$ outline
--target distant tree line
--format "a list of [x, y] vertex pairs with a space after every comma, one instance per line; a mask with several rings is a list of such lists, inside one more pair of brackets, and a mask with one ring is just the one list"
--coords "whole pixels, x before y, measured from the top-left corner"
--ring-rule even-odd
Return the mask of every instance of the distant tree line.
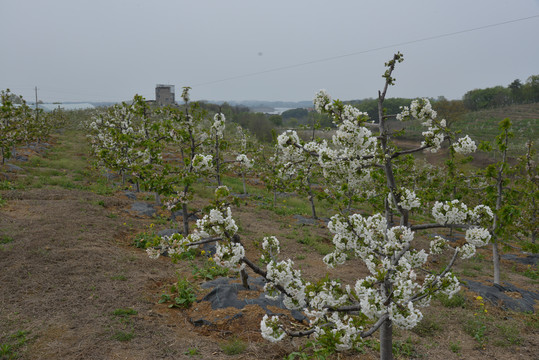
[[247, 129], [261, 141], [270, 142], [272, 141], [272, 130], [282, 124], [280, 117], [277, 119], [273, 118], [272, 115], [256, 112], [251, 112], [247, 106], [239, 105], [230, 105], [229, 103], [225, 102], [221, 105], [214, 104], [202, 101], [200, 104], [203, 109], [209, 112], [216, 113], [220, 112], [225, 115], [226, 119], [241, 125], [245, 129]]
[[532, 103], [539, 102], [539, 75], [531, 75], [524, 84], [518, 78], [506, 87], [502, 86], [498, 86], [482, 89], [476, 89], [468, 91], [463, 97], [463, 103], [466, 108], [473, 111], [478, 110], [515, 104]]
[[[531, 75], [524, 84], [518, 78], [506, 87], [498, 86], [482, 89], [476, 89], [468, 91], [461, 100], [448, 100], [443, 96], [429, 99], [440, 116], [446, 118], [449, 122], [460, 120], [466, 112], [496, 107], [518, 104], [539, 102], [539, 75]], [[323, 128], [335, 127], [329, 117], [319, 114], [311, 109], [301, 108], [290, 109], [279, 115], [253, 112], [245, 105], [232, 105], [226, 102], [221, 105], [214, 104], [202, 101], [201, 106], [207, 111], [216, 113], [220, 111], [229, 119], [247, 129], [261, 141], [272, 142], [272, 130], [279, 127], [294, 128], [302, 126], [309, 127], [314, 123], [318, 124]], [[371, 98], [346, 101], [345, 104], [351, 105], [368, 114], [370, 120], [379, 123], [378, 106], [378, 100]], [[410, 106], [412, 99], [402, 98], [386, 98], [384, 104], [384, 110], [387, 115], [400, 113], [402, 106]]]

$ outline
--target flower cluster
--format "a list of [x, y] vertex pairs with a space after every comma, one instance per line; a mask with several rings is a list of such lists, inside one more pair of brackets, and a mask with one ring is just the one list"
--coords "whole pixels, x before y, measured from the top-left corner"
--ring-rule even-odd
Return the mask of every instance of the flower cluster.
[[216, 264], [234, 271], [239, 271], [244, 269], [245, 265], [242, 260], [245, 256], [245, 249], [241, 244], [237, 243], [229, 242], [225, 244], [221, 244], [220, 242], [217, 242], [216, 247], [216, 251], [213, 258]]
[[248, 169], [252, 168], [253, 164], [253, 160], [249, 159], [245, 154], [239, 154], [238, 156], [237, 154], [236, 160], [241, 166], [247, 169]]
[[447, 245], [447, 240], [439, 236], [435, 236], [433, 240], [430, 243], [430, 253], [434, 255], [437, 255], [441, 254], [446, 247]]
[[191, 197], [189, 193], [188, 193], [183, 190], [177, 192], [175, 197], [173, 197], [164, 203], [164, 204], [168, 210], [173, 210], [179, 204], [188, 204], [190, 200]]
[[455, 152], [464, 155], [472, 153], [476, 151], [477, 147], [474, 141], [467, 135], [464, 137], [460, 138], [457, 142], [452, 145]]
[[474, 256], [476, 252], [476, 248], [474, 245], [467, 243], [465, 244], [459, 248], [459, 253], [462, 259], [468, 259]]
[[374, 161], [378, 145], [378, 139], [365, 124], [369, 116], [350, 105], [345, 105], [337, 101], [331, 102], [331, 97], [322, 89], [316, 96], [314, 102], [316, 111], [330, 115], [337, 127], [330, 141], [324, 140], [314, 140], [303, 144], [295, 131], [288, 131], [281, 134], [277, 139], [277, 159], [280, 165], [279, 175], [284, 181], [302, 176], [307, 178], [314, 168], [322, 173], [325, 185], [331, 195], [341, 196], [344, 191], [349, 198], [353, 193], [372, 191], [367, 187], [362, 185], [370, 181], [370, 168]]
[[301, 277], [301, 271], [293, 269], [293, 260], [288, 259], [287, 261], [276, 262], [273, 260], [268, 263], [266, 268], [267, 272], [266, 277], [268, 281], [264, 289], [268, 293], [267, 297], [274, 298], [279, 294], [275, 286], [281, 286], [285, 291], [283, 302], [286, 307], [290, 309], [303, 309], [306, 305], [306, 296], [305, 287], [307, 285]]
[[214, 117], [214, 121], [211, 128], [219, 138], [222, 138], [224, 133], [225, 127], [225, 115], [222, 113], [216, 113]]
[[225, 208], [227, 209], [222, 210], [214, 208], [210, 210], [209, 214], [205, 215], [202, 219], [197, 220], [196, 225], [198, 231], [205, 237], [215, 236], [227, 239], [232, 237], [237, 232], [238, 228], [232, 216], [230, 207]]
[[206, 172], [211, 170], [212, 166], [213, 156], [211, 155], [196, 154], [193, 159], [192, 164], [193, 169], [197, 172]]
[[413, 118], [418, 119], [425, 122], [430, 122], [438, 116], [435, 110], [433, 110], [432, 106], [429, 100], [425, 98], [418, 100], [413, 100], [410, 107], [405, 106], [401, 107], [401, 112], [395, 118], [400, 121], [404, 121]]
[[268, 236], [263, 238], [262, 245], [262, 251], [261, 260], [265, 262], [268, 262], [276, 258], [276, 257], [280, 252], [280, 244], [278, 240], [275, 236]]
[[463, 203], [458, 200], [454, 200], [450, 201], [447, 201], [443, 203], [437, 201], [434, 205], [432, 210], [432, 214], [436, 221], [441, 224], [445, 225], [452, 224], [462, 224], [466, 223], [469, 215], [469, 211], [467, 206]]
[[444, 225], [473, 223], [471, 224], [485, 224], [493, 219], [493, 215], [492, 211], [488, 206], [482, 205], [477, 205], [474, 209], [470, 209], [463, 203], [458, 200], [451, 200], [453, 201], [440, 202], [436, 201], [431, 212], [437, 222]]
[[157, 259], [161, 254], [166, 253], [170, 256], [180, 255], [182, 253], [186, 251], [190, 248], [190, 243], [195, 242], [200, 240], [199, 234], [194, 233], [186, 237], [178, 233], [168, 236], [163, 236], [159, 239], [159, 243], [153, 246], [146, 249], [148, 256], [153, 259]]
[[410, 107], [401, 107], [401, 112], [396, 116], [397, 120], [403, 121], [412, 118], [418, 119], [422, 124], [424, 126], [428, 129], [422, 133], [425, 139], [421, 145], [429, 147], [431, 152], [436, 152], [441, 148], [441, 144], [445, 138], [446, 124], [445, 119], [437, 120], [437, 113], [432, 109], [432, 105], [428, 99], [423, 98], [418, 100], [413, 100]]
[[276, 316], [272, 316], [271, 318], [266, 314], [263, 318], [260, 324], [261, 334], [263, 338], [272, 342], [276, 342], [280, 341], [284, 338], [286, 334], [281, 328], [279, 322], [279, 318]]
[[491, 237], [490, 233], [487, 229], [479, 227], [470, 227], [472, 228], [467, 229], [465, 237], [467, 242], [477, 247], [481, 247], [487, 245]]
[[320, 326], [315, 326], [315, 332], [314, 334], [315, 338], [319, 338], [323, 337], [331, 339], [331, 342], [335, 343], [335, 350], [342, 351], [350, 349], [361, 340], [361, 332], [363, 331], [363, 327], [357, 324], [358, 322], [354, 316], [344, 315], [335, 312], [327, 317], [327, 322], [332, 324], [333, 328], [329, 328]]
[[328, 94], [326, 90], [322, 89], [316, 94], [313, 102], [314, 104], [315, 110], [318, 112], [329, 111], [331, 108], [331, 98], [329, 94]]
[[[402, 208], [406, 210], [412, 210], [413, 208], [417, 208], [421, 206], [421, 202], [417, 196], [414, 191], [408, 189], [404, 189], [400, 193], [400, 198], [397, 204]], [[388, 193], [388, 199], [389, 203], [392, 209], [395, 210], [393, 198], [391, 193]]]

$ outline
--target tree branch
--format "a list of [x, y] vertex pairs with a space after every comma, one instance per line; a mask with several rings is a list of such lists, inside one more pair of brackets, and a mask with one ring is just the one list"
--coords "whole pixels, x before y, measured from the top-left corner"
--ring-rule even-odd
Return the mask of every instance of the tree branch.
[[360, 336], [363, 338], [371, 336], [385, 321], [389, 319], [389, 314], [385, 313], [387, 314], [382, 315], [378, 321], [367, 331], [361, 332]]
[[468, 228], [472, 225], [464, 224], [441, 224], [435, 223], [433, 224], [426, 224], [412, 225], [410, 226], [410, 230], [420, 230], [436, 228]]
[[430, 145], [424, 145], [420, 147], [413, 149], [400, 151], [393, 153], [391, 156], [392, 159], [402, 155], [409, 154], [421, 151], [431, 147]]

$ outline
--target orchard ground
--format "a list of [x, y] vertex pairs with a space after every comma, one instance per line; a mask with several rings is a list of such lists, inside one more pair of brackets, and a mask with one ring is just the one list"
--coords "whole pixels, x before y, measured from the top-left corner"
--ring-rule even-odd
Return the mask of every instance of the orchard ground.
[[[130, 211], [133, 200], [126, 197], [124, 191], [113, 189], [96, 170], [90, 168], [83, 134], [79, 131], [68, 131], [55, 137], [52, 148], [45, 154], [29, 153], [29, 161], [13, 163], [24, 170], [8, 173], [2, 169], [0, 211], [0, 355], [2, 359], [18, 358], [23, 359], [193, 359], [291, 359], [294, 352], [313, 355], [313, 348], [303, 348], [309, 339], [295, 339], [273, 344], [261, 339], [258, 326], [265, 311], [255, 306], [214, 310], [205, 302], [196, 302], [188, 309], [168, 308], [169, 303], [158, 303], [161, 298], [177, 280], [176, 272], [198, 286], [204, 281], [192, 273], [194, 268], [202, 268], [206, 263], [206, 257], [198, 252], [193, 258], [173, 264], [169, 258], [149, 259], [144, 250], [132, 246], [137, 234], [155, 232], [172, 226], [165, 211], [152, 218], [139, 216]], [[539, 306], [534, 314], [505, 311], [480, 299], [463, 286], [461, 292], [452, 302], [442, 298], [435, 299], [431, 307], [424, 309], [424, 320], [412, 331], [394, 330], [395, 358], [452, 359], [536, 359], [539, 352]], [[289, 254], [308, 278], [314, 279], [327, 273], [348, 283], [367, 273], [358, 261], [330, 271], [322, 262], [323, 255], [331, 251], [331, 238], [321, 222], [315, 225], [300, 225], [293, 215], [309, 215], [296, 205], [303, 200], [292, 197], [279, 198], [277, 210], [272, 210], [270, 200], [252, 197], [244, 200], [232, 211], [240, 226], [239, 233], [250, 257], [257, 257], [254, 242], [268, 235], [275, 235], [281, 240], [283, 257]], [[537, 267], [502, 260], [502, 280], [531, 291], [539, 291]], [[489, 247], [479, 250], [473, 261], [457, 263], [456, 272], [461, 278], [488, 283], [492, 275], [491, 255]], [[330, 355], [329, 359], [378, 358], [376, 334], [362, 352], [352, 351]], [[204, 185], [191, 206], [200, 209], [207, 204], [212, 190]], [[196, 326], [190, 321], [197, 318], [214, 319], [212, 326]], [[258, 179], [250, 179], [249, 190], [263, 192]], [[137, 200], [152, 202], [151, 195], [140, 193]], [[210, 291], [197, 287], [198, 300]], [[241, 291], [239, 296], [254, 297], [259, 295]], [[418, 236], [419, 245], [426, 246], [427, 240]], [[224, 181], [240, 184], [229, 178]], [[522, 255], [513, 249], [507, 252]]]

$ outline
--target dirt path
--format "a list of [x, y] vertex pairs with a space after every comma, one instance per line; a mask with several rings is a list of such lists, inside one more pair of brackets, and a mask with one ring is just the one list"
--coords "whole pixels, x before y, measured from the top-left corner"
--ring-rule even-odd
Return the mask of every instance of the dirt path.
[[[184, 352], [196, 347], [204, 358], [216, 358], [222, 352], [216, 342], [204, 342], [204, 338], [193, 334], [193, 326], [178, 314], [172, 319], [169, 314], [160, 314], [155, 308], [160, 286], [170, 280], [178, 267], [166, 259], [151, 261], [143, 251], [127, 245], [128, 224], [124, 225], [124, 219], [107, 217], [107, 210], [97, 203], [101, 201], [107, 206], [111, 199], [87, 192], [59, 189], [35, 189], [28, 191], [5, 191], [3, 197], [9, 203], [0, 209], [0, 235], [13, 239], [0, 250], [0, 337], [7, 340], [14, 331], [28, 331], [28, 341], [16, 352], [26, 359], [122, 359], [189, 358]], [[117, 316], [111, 314], [118, 309], [135, 309], [137, 315]], [[130, 219], [132, 225], [137, 225], [136, 220]], [[248, 351], [244, 356], [249, 359]]]

